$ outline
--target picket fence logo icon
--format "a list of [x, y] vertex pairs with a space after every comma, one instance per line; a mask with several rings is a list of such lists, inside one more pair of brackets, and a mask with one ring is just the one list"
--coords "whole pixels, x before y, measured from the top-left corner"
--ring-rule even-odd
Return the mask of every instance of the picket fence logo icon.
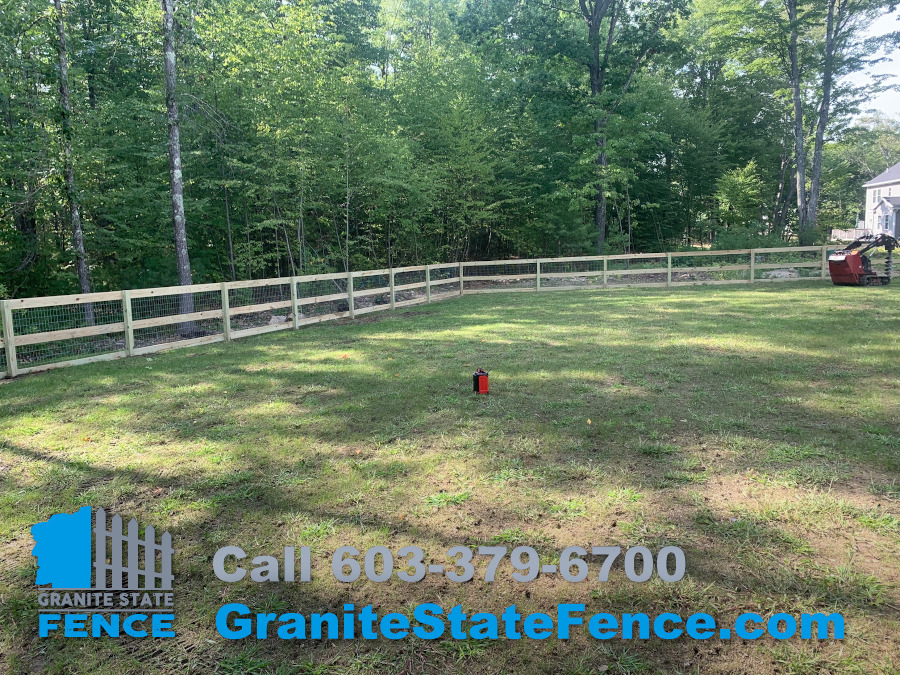
[[174, 635], [171, 626], [173, 614], [172, 536], [164, 531], [157, 544], [155, 527], [147, 526], [142, 536], [137, 519], [131, 519], [123, 533], [121, 515], [111, 516], [108, 529], [106, 510], [87, 506], [73, 513], [54, 514], [49, 520], [34, 525], [30, 530], [36, 545], [31, 552], [37, 559], [36, 586], [46, 586], [39, 593], [39, 636], [45, 637], [59, 630], [67, 637], [129, 636], [134, 637], [169, 637]]

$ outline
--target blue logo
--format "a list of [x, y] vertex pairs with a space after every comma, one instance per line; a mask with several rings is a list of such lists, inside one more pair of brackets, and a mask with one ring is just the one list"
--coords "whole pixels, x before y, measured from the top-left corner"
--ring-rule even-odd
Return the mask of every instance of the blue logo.
[[34, 525], [31, 529], [32, 535], [36, 543], [32, 554], [38, 558], [37, 585], [50, 584], [53, 589], [86, 589], [91, 587], [92, 566], [91, 549], [91, 507], [83, 507], [73, 514], [55, 514], [48, 521]]
[[121, 629], [131, 637], [145, 637], [149, 632], [139, 627], [145, 621], [152, 624], [150, 635], [164, 637], [172, 636], [171, 628], [173, 600], [172, 560], [174, 552], [171, 535], [166, 531], [157, 539], [155, 529], [148, 525], [141, 534], [137, 519], [131, 519], [124, 529], [121, 515], [113, 515], [107, 524], [107, 511], [86, 506], [73, 513], [58, 513], [30, 528], [35, 544], [32, 553], [37, 559], [36, 586], [42, 586], [39, 595], [39, 635], [44, 637], [64, 623], [65, 636], [80, 637], [107, 635], [118, 637]]

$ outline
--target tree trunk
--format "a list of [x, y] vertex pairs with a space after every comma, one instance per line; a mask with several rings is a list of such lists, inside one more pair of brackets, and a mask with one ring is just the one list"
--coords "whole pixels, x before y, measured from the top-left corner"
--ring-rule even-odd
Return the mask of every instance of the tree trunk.
[[808, 219], [806, 176], [806, 161], [805, 138], [801, 92], [798, 39], [798, 0], [786, 0], [786, 7], [790, 24], [789, 57], [793, 104], [796, 172], [796, 192], [798, 215], [798, 236], [802, 244], [808, 236], [807, 232], [809, 228]]
[[[80, 291], [86, 294], [91, 292], [89, 273], [85, 251], [80, 208], [75, 187], [71, 111], [68, 72], [67, 44], [61, 0], [54, 0], [57, 18], [60, 105], [62, 114], [62, 129], [64, 152], [64, 170], [66, 195], [69, 211]], [[94, 325], [94, 309], [92, 303], [86, 303], [83, 307], [86, 325]]]
[[[167, 114], [171, 196], [178, 279], [180, 285], [191, 285], [192, 281], [186, 234], [186, 224], [183, 195], [183, 183], [177, 96], [176, 89], [177, 78], [174, 33], [174, 0], [161, 0], [163, 12], [165, 83]], [[182, 294], [180, 297], [179, 310], [182, 314], [194, 313], [193, 294]], [[179, 327], [181, 332], [196, 332], [194, 326], [188, 324]]]
[[814, 143], [812, 166], [810, 178], [810, 188], [807, 208], [808, 212], [807, 220], [809, 241], [804, 241], [801, 237], [801, 243], [811, 244], [817, 222], [820, 194], [820, 188], [824, 142], [824, 137], [830, 114], [831, 101], [834, 75], [834, 62], [836, 35], [835, 20], [835, 10], [836, 0], [830, 0], [827, 14], [825, 56], [824, 61], [822, 98]]

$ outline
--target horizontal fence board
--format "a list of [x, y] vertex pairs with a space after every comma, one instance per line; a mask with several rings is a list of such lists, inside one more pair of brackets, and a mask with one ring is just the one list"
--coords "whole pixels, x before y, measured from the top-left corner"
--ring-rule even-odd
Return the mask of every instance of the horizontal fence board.
[[523, 280], [532, 280], [537, 278], [537, 274], [520, 274], [518, 275], [505, 275], [483, 276], [464, 276], [464, 282], [485, 281]]
[[351, 273], [353, 278], [362, 278], [369, 277], [373, 276], [386, 275], [390, 274], [391, 269], [381, 269], [379, 270], [372, 270], [355, 272]]
[[349, 311], [345, 312], [338, 312], [326, 314], [300, 319], [298, 323], [301, 326], [314, 324], [339, 319], [349, 317], [350, 315]]
[[602, 270], [596, 270], [580, 272], [546, 272], [542, 269], [541, 274], [542, 280], [550, 278], [563, 278], [586, 277], [602, 276], [605, 272]]
[[386, 286], [373, 289], [359, 290], [354, 289], [354, 298], [357, 298], [375, 295], [386, 294], [390, 294], [390, 287]]
[[[288, 308], [292, 307], [292, 300], [286, 300], [284, 301], [278, 301], [274, 302], [243, 306], [230, 306], [230, 315], [234, 316], [239, 315], [258, 312], [269, 311], [277, 309]], [[221, 311], [218, 311], [219, 315], [221, 315]]]
[[436, 270], [454, 268], [458, 268], [460, 263], [452, 263], [434, 264], [429, 266], [432, 270]]
[[478, 294], [498, 293], [517, 292], [537, 292], [537, 287], [529, 287], [527, 288], [517, 288], [495, 289], [481, 289], [465, 290], [465, 295]]
[[596, 256], [571, 257], [551, 258], [545, 258], [537, 259], [538, 262], [545, 263], [565, 263], [592, 262], [601, 261], [608, 256], [601, 256]]
[[828, 247], [818, 246], [804, 246], [800, 247], [782, 247], [776, 248], [754, 249], [755, 254], [781, 253], [796, 252], [810, 252], [815, 251], [819, 252]]
[[397, 308], [415, 305], [427, 303], [427, 299], [423, 297], [424, 298], [419, 298], [395, 303], [395, 308]]
[[394, 289], [395, 292], [405, 290], [410, 290], [414, 289], [423, 288], [426, 286], [426, 282], [416, 282], [418, 283], [413, 283], [401, 285], [395, 285]]
[[344, 273], [326, 273], [328, 274], [309, 275], [296, 277], [298, 283], [329, 280], [342, 279], [346, 280], [348, 274]]
[[472, 267], [494, 265], [512, 265], [517, 264], [526, 265], [538, 263], [538, 259], [512, 259], [510, 260], [484, 261], [476, 261], [463, 263], [464, 267]]
[[9, 306], [13, 311], [21, 309], [56, 306], [59, 305], [82, 304], [110, 301], [121, 300], [122, 296], [122, 291], [115, 291], [86, 294], [80, 294], [14, 299], [9, 300]]
[[288, 285], [292, 282], [292, 277], [286, 277], [282, 278], [276, 278], [228, 282], [224, 285], [228, 290], [236, 289], [255, 288], [260, 287], [280, 285]]
[[56, 341], [72, 339], [80, 337], [94, 336], [124, 331], [124, 322], [97, 325], [73, 329], [68, 329], [39, 333], [28, 334], [15, 337], [15, 344], [17, 347]]
[[729, 265], [690, 267], [672, 267], [673, 273], [696, 272], [727, 271], [738, 271], [736, 270], [746, 271], [751, 269], [750, 264], [744, 264], [740, 265]]
[[628, 260], [643, 259], [662, 258], [666, 258], [668, 254], [666, 253], [648, 253], [644, 254], [622, 254], [603, 256], [606, 260]]
[[307, 305], [340, 300], [348, 300], [348, 293], [344, 292], [342, 293], [338, 293], [321, 296], [303, 297], [298, 297], [298, 305]]
[[222, 317], [222, 310], [218, 309], [186, 314], [180, 314], [137, 320], [132, 321], [132, 328], [136, 329], [169, 325], [177, 323], [187, 323], [193, 321], [216, 318]]
[[232, 330], [231, 335], [232, 339], [252, 336], [293, 328], [293, 324], [288, 322], [278, 324], [255, 327], [246, 329]]
[[[176, 295], [190, 294], [200, 292], [220, 291], [222, 285], [216, 282], [211, 284], [201, 284], [186, 286], [178, 286], [144, 289], [136, 289], [131, 291], [131, 295], [132, 299], [151, 297], [162, 297]], [[121, 298], [120, 293], [117, 297]]]
[[85, 365], [91, 363], [110, 361], [126, 357], [126, 352], [123, 350], [114, 352], [75, 359], [19, 368], [19, 374], [24, 374], [42, 372], [72, 366]]
[[176, 348], [189, 347], [226, 341], [225, 340], [225, 335], [219, 335], [205, 336], [191, 339], [162, 343], [144, 347], [134, 348], [134, 355], [145, 355]]
[[646, 274], [663, 274], [667, 273], [667, 268], [649, 268], [647, 269], [614, 270], [608, 270], [608, 276], [622, 276]]
[[383, 305], [374, 305], [370, 307], [355, 309], [355, 314], [357, 315], [366, 314], [378, 311], [387, 310], [391, 309], [389, 304], [385, 304]]
[[412, 266], [408, 267], [394, 268], [394, 273], [397, 274], [405, 272], [410, 272], [425, 271], [426, 267], [425, 265], [420, 265], [418, 266]]
[[456, 284], [457, 286], [459, 282], [459, 278], [455, 277], [455, 278], [439, 280], [431, 280], [430, 284], [432, 288], [436, 286], [451, 284]]
[[797, 276], [799, 277], [779, 277], [761, 278], [757, 277], [754, 281], [754, 283], [761, 283], [789, 281], [822, 281], [821, 277], [815, 276], [809, 276], [803, 277]]
[[754, 267], [758, 270], [777, 269], [800, 268], [820, 268], [822, 264], [820, 260], [814, 262], [788, 263], [756, 263]]
[[713, 250], [692, 251], [684, 252], [674, 252], [670, 254], [672, 258], [681, 257], [704, 256], [731, 255], [748, 255], [751, 253], [751, 249], [736, 249], [734, 250], [721, 250], [723, 251]]

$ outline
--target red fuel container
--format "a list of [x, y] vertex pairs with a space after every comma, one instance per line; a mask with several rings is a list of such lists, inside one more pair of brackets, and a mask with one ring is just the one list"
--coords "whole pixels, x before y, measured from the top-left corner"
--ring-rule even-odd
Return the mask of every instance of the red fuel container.
[[477, 394], [489, 394], [489, 386], [488, 373], [480, 368], [473, 374], [473, 391]]

